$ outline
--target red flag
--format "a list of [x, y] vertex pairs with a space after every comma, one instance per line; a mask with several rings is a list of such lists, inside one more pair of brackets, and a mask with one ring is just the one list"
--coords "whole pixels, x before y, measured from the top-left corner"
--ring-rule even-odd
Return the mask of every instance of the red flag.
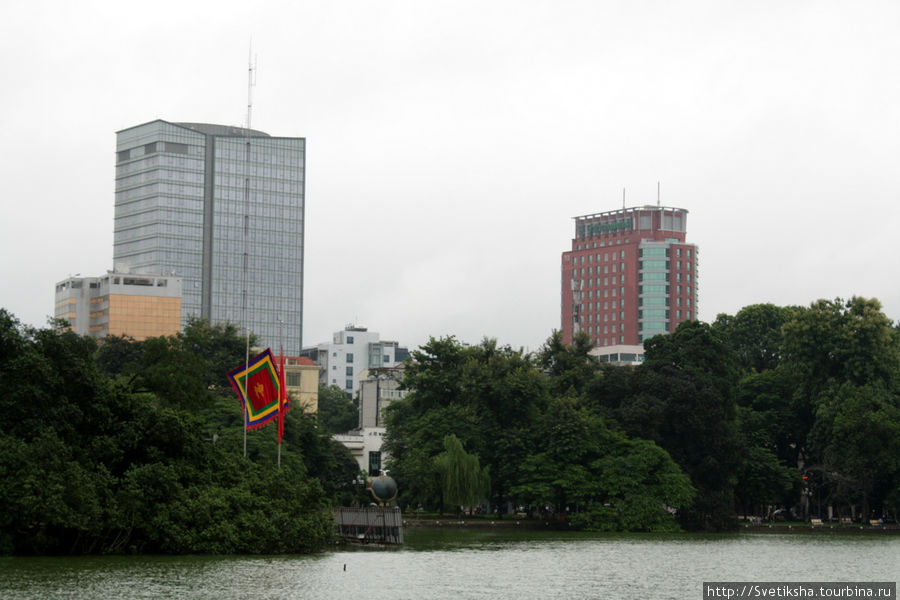
[[283, 350], [281, 346], [280, 369], [280, 386], [279, 401], [278, 424], [278, 444], [281, 445], [284, 432], [284, 423], [286, 408], [285, 361]]

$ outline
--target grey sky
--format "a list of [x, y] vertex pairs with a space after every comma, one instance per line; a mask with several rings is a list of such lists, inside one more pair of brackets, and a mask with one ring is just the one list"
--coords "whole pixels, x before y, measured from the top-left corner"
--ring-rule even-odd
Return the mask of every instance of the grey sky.
[[900, 319], [900, 167], [900, 4], [894, 1], [616, 2], [599, 1], [169, 2], [36, 2], [5, 5], [0, 23], [4, 206], [0, 304], [27, 323], [42, 327], [53, 310], [53, 284], [71, 274], [98, 275], [111, 268], [115, 131], [154, 119], [246, 124], [248, 46], [258, 58], [252, 126], [274, 135], [308, 138], [304, 344], [325, 341], [346, 323], [354, 321], [411, 347], [447, 333], [472, 343], [487, 335], [517, 347], [537, 348], [560, 323], [560, 253], [569, 248], [575, 215], [615, 209], [623, 205], [655, 204], [660, 180], [663, 204], [689, 209], [688, 240], [699, 245], [699, 318], [708, 321], [752, 303], [806, 304], [818, 298], [878, 297], [890, 319]]

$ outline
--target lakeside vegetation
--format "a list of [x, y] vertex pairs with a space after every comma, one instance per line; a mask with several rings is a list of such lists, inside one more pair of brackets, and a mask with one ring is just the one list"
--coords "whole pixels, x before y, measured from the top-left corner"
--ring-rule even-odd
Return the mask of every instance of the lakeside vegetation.
[[[566, 347], [557, 331], [534, 357], [487, 339], [479, 346], [465, 347], [452, 338], [434, 339], [415, 352], [403, 376], [408, 395], [388, 408], [386, 448], [392, 456], [391, 473], [400, 483], [401, 506], [453, 511], [454, 505], [470, 506], [486, 497], [495, 506], [505, 504], [566, 515], [570, 524], [594, 530], [666, 531], [680, 527], [689, 530], [726, 530], [735, 526], [735, 514], [767, 516], [771, 507], [795, 508], [805, 516], [825, 517], [830, 504], [838, 517], [849, 517], [852, 505], [863, 518], [896, 515], [900, 504], [900, 331], [881, 311], [879, 301], [854, 297], [848, 301], [818, 301], [807, 307], [747, 306], [734, 316], [720, 315], [714, 323], [685, 322], [671, 335], [654, 337], [645, 344], [646, 362], [632, 369], [594, 363], [588, 338], [582, 335]], [[456, 436], [490, 473], [490, 489], [448, 499], [435, 462], [447, 434]]]
[[[900, 333], [875, 300], [819, 301], [807, 307], [748, 306], [735, 315], [720, 315], [713, 323], [685, 322], [672, 334], [647, 341], [645, 362], [634, 369], [597, 364], [583, 335], [567, 347], [555, 331], [538, 353], [530, 354], [487, 340], [468, 348], [451, 337], [432, 340], [414, 352], [405, 368], [406, 397], [389, 406], [385, 444], [402, 508], [452, 513], [460, 506], [519, 507], [565, 516], [570, 527], [607, 531], [728, 530], [737, 514], [764, 514], [770, 506], [808, 507], [806, 516], [824, 516], [828, 504], [846, 518], [854, 505], [862, 516], [896, 514], [900, 506]], [[333, 538], [329, 507], [359, 501], [358, 466], [347, 450], [330, 437], [353, 416], [343, 397], [325, 388], [320, 396], [321, 418], [295, 410], [287, 417], [281, 469], [276, 468], [274, 430], [249, 433], [247, 458], [243, 457], [242, 411], [225, 374], [244, 360], [244, 340], [233, 326], [194, 321], [180, 335], [139, 341], [110, 337], [102, 343], [66, 331], [25, 327], [4, 310], [0, 312], [0, 503], [0, 553], [37, 554], [152, 552], [169, 553], [301, 553], [323, 549]]]
[[275, 426], [248, 434], [248, 456], [243, 458], [242, 410], [227, 380], [227, 372], [244, 361], [246, 343], [235, 327], [194, 321], [180, 335], [139, 341], [111, 337], [102, 344], [68, 331], [22, 327], [8, 312], [0, 311], [0, 478], [0, 553], [35, 554], [109, 553], [294, 553], [321, 550], [333, 537], [329, 510], [334, 500], [349, 493], [359, 467], [346, 449], [318, 427], [315, 418], [294, 409], [286, 418], [281, 469], [276, 468]]

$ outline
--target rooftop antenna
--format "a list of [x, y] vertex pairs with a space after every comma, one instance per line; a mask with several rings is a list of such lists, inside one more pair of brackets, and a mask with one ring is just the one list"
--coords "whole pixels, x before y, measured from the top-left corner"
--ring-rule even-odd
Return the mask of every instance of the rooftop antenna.
[[660, 183], [658, 180], [657, 185], [657, 204], [658, 208], [661, 204], [660, 203]]
[[[248, 74], [247, 115], [245, 132], [244, 194], [243, 243], [242, 270], [242, 309], [241, 316], [245, 331], [245, 369], [249, 362], [250, 338], [250, 330], [247, 318], [248, 299], [247, 286], [248, 277], [250, 216], [250, 163], [251, 153], [250, 134], [252, 111], [252, 89], [255, 84], [255, 62], [252, 56], [252, 40], [248, 55]], [[245, 411], [245, 422], [243, 426], [243, 456], [247, 457], [247, 438], [246, 415]]]
[[623, 203], [623, 209], [627, 208], [626, 207], [626, 203], [625, 196], [626, 189], [627, 188], [623, 187], [623, 193], [622, 197]]

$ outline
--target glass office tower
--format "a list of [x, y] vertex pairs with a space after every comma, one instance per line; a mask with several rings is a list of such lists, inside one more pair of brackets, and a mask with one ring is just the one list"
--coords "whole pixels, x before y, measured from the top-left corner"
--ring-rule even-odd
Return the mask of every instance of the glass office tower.
[[117, 132], [114, 246], [114, 261], [116, 270], [179, 276], [183, 279], [182, 318], [199, 317], [245, 325], [260, 338], [260, 345], [277, 350], [283, 335], [285, 353], [296, 355], [302, 346], [305, 150], [305, 138], [272, 137], [263, 132], [235, 127], [197, 123], [173, 123], [157, 120]]

